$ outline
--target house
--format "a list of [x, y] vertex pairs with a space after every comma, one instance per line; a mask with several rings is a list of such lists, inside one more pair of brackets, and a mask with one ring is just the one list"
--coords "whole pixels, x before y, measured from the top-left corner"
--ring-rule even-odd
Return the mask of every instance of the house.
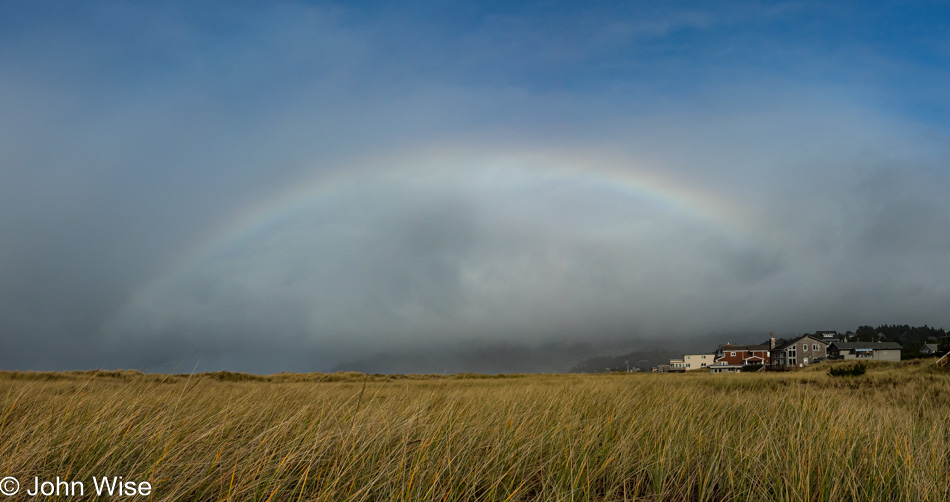
[[687, 370], [706, 368], [714, 363], [715, 359], [715, 354], [687, 354], [683, 356], [683, 361], [685, 362]]
[[822, 361], [828, 357], [827, 351], [828, 343], [820, 339], [814, 335], [804, 335], [775, 347], [771, 351], [771, 367], [775, 369], [790, 369], [803, 367], [809, 364]]
[[944, 336], [940, 338], [937, 344], [937, 348], [938, 354], [942, 354], [950, 352], [950, 335]]
[[734, 345], [727, 343], [718, 347], [712, 364], [708, 366], [711, 373], [738, 372], [749, 366], [764, 366], [768, 365], [770, 361], [769, 350], [769, 345], [764, 344], [758, 345]]
[[881, 360], [886, 361], [901, 361], [901, 346], [895, 342], [841, 342], [831, 344], [828, 350], [829, 357], [836, 359], [843, 359], [847, 360], [854, 359]]
[[710, 366], [714, 363], [715, 355], [713, 354], [686, 354], [680, 359], [671, 359], [669, 363], [671, 373], [672, 372], [683, 372], [696, 369], [701, 369]]
[[920, 350], [920, 353], [926, 355], [934, 355], [938, 353], [938, 345], [935, 343], [929, 343], [923, 345]]
[[830, 344], [836, 342], [847, 342], [847, 334], [840, 334], [836, 331], [830, 330], [823, 330], [821, 331], [816, 331], [815, 337], [825, 342], [826, 344]]

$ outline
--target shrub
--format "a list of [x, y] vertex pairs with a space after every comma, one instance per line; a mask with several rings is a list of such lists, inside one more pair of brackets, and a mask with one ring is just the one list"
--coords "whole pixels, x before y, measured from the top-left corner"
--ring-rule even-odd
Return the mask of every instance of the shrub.
[[835, 377], [846, 376], [860, 376], [865, 374], [867, 370], [867, 364], [862, 363], [846, 366], [839, 366], [830, 368], [828, 374]]

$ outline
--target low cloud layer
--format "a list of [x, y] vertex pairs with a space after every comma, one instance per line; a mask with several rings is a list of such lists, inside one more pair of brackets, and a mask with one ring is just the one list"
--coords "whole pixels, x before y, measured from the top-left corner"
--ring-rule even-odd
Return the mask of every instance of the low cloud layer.
[[399, 11], [290, 4], [218, 13], [190, 7], [82, 8], [65, 18], [7, 6], [6, 17], [19, 23], [0, 28], [0, 310], [0, 367], [22, 369], [118, 367], [171, 371], [182, 364], [241, 371], [562, 371], [570, 358], [669, 343], [687, 345], [707, 335], [745, 337], [883, 323], [949, 325], [950, 214], [946, 101], [919, 80], [945, 89], [947, 51], [922, 34], [912, 42], [843, 37], [834, 29], [782, 29], [804, 20], [846, 20], [858, 27], [875, 27], [888, 12], [816, 11], [804, 6], [769, 9], [739, 3], [715, 12], [696, 5], [623, 11], [543, 12], [541, 8], [444, 11], [421, 6]]

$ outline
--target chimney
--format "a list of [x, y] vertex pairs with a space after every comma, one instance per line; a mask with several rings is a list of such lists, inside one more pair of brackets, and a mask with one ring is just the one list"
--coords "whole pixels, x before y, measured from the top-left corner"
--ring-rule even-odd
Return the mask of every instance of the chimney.
[[774, 332], [770, 332], [770, 350], [774, 350], [776, 345], [775, 337], [774, 336]]

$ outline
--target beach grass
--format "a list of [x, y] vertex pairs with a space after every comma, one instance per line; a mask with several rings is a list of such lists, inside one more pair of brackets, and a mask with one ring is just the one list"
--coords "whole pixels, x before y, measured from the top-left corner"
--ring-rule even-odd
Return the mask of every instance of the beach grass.
[[87, 480], [106, 475], [151, 484], [150, 500], [317, 501], [633, 501], [937, 501], [950, 500], [950, 372], [935, 370], [930, 359], [906, 363], [871, 364], [863, 377], [831, 377], [826, 362], [797, 372], [716, 375], [706, 374], [517, 375], [492, 378], [480, 375], [438, 375], [286, 374], [262, 376], [222, 373], [194, 375], [159, 375], [134, 372], [0, 373], [0, 475], [17, 477], [23, 485], [34, 478]]

